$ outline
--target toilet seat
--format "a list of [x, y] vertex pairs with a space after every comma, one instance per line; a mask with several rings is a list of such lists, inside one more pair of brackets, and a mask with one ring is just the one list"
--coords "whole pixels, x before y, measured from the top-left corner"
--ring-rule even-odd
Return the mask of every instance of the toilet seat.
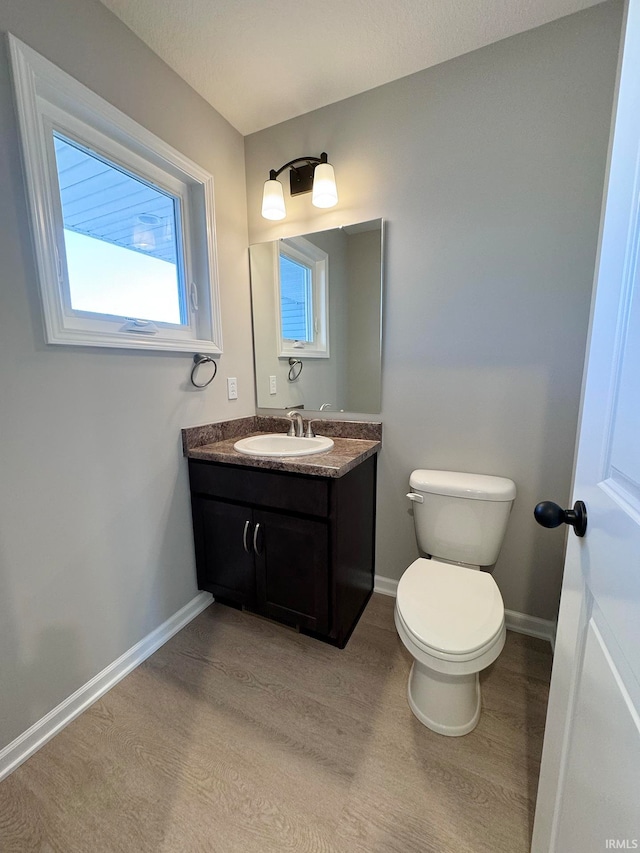
[[419, 558], [410, 565], [399, 581], [396, 602], [396, 615], [414, 645], [425, 654], [445, 661], [460, 662], [472, 660], [481, 657], [499, 641], [504, 633], [504, 606], [500, 592], [491, 574], [452, 564], [446, 564], [434, 559]]

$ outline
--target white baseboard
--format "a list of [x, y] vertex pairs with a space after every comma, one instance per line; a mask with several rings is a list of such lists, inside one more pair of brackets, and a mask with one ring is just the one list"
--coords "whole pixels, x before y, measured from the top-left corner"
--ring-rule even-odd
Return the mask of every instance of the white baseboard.
[[398, 582], [398, 580], [385, 577], [379, 575], [375, 575], [374, 582], [374, 592], [393, 597], [396, 597]]
[[556, 622], [535, 617], [515, 611], [505, 610], [505, 622], [508, 630], [548, 641], [551, 644], [553, 651], [555, 644]]
[[[556, 623], [550, 620], [546, 620], [510, 610], [505, 610], [505, 623], [508, 630], [549, 641], [554, 650], [555, 641]], [[396, 597], [398, 580], [377, 575], [375, 575], [374, 591], [384, 595]]]
[[0, 751], [0, 782], [67, 725], [165, 643], [174, 635], [211, 604], [213, 598], [210, 593], [201, 592], [167, 620], [126, 652], [13, 741]]

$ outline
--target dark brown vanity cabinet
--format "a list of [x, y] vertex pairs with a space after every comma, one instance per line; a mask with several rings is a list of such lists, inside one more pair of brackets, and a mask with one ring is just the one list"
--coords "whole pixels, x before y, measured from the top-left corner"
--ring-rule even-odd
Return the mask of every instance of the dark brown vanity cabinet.
[[340, 478], [326, 478], [189, 459], [195, 546], [199, 588], [210, 591], [218, 601], [255, 612], [296, 627], [342, 647], [346, 643], [373, 589], [376, 459], [374, 455]]

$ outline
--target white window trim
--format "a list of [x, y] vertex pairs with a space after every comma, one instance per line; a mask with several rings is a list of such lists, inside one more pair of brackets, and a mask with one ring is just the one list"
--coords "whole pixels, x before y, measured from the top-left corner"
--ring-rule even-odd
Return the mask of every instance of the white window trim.
[[[46, 338], [48, 343], [57, 344], [187, 352], [223, 353], [214, 215], [213, 177], [204, 170], [13, 36], [8, 33], [8, 38], [22, 146], [25, 180], [42, 302]], [[52, 130], [77, 140], [130, 170], [135, 161], [137, 173], [180, 198], [183, 231], [190, 230], [191, 238], [183, 242], [185, 270], [188, 276], [185, 287], [191, 325], [152, 324], [158, 329], [153, 335], [132, 323], [123, 324], [122, 318], [107, 319], [103, 314], [94, 320], [81, 322], [65, 309], [66, 270], [63, 229]], [[191, 248], [197, 244], [199, 262], [195, 277]]]
[[281, 245], [276, 243], [274, 279], [276, 290], [275, 298], [276, 316], [276, 344], [279, 358], [295, 357], [316, 358], [330, 358], [329, 333], [329, 301], [328, 254], [303, 237], [292, 237], [281, 240], [281, 244], [285, 247], [287, 256], [304, 264], [312, 266], [312, 283], [314, 327], [314, 342], [294, 341], [282, 337], [280, 277], [280, 263]]

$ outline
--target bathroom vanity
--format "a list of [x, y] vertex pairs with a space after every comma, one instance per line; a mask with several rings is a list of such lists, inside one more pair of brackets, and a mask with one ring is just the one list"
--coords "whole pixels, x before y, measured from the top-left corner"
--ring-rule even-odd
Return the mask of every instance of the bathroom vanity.
[[[243, 456], [232, 447], [239, 437], [262, 432], [286, 432], [287, 420], [279, 418], [247, 418], [215, 425], [212, 434], [202, 432], [208, 428], [182, 431], [189, 468], [198, 587], [212, 593], [217, 601], [277, 620], [343, 648], [373, 591], [375, 536], [376, 455], [380, 447], [381, 425], [322, 421], [323, 432], [334, 438], [334, 447], [328, 453], [282, 459]], [[339, 432], [370, 437], [342, 437]]]

